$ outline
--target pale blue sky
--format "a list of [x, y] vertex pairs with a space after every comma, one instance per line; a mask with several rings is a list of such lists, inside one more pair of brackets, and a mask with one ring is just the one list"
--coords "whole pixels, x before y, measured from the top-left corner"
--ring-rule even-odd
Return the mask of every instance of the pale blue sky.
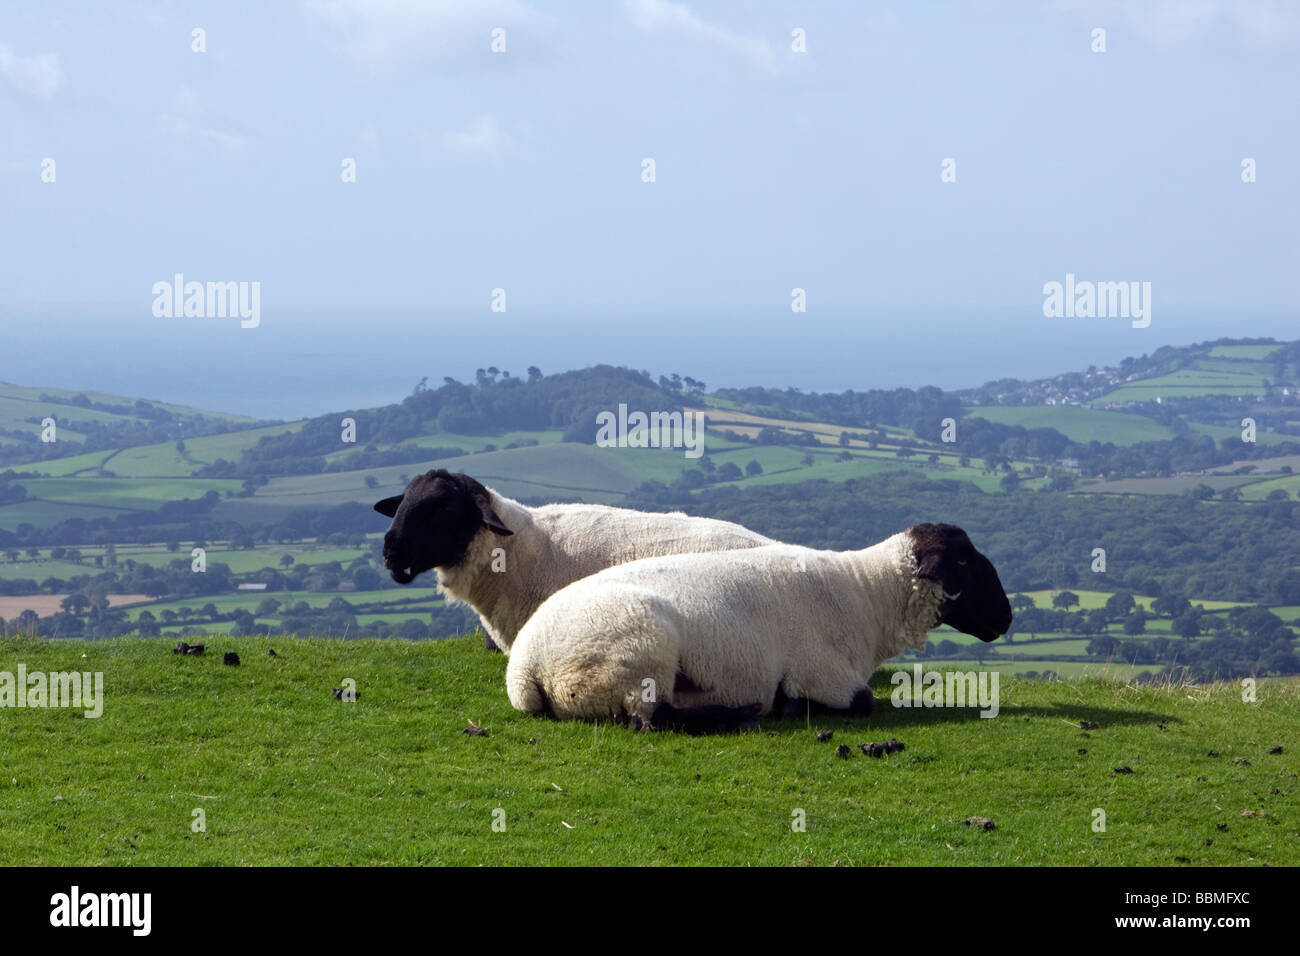
[[[1043, 283], [1065, 277], [1152, 282], [1154, 322], [1143, 339], [1082, 330], [1098, 355], [1066, 354], [1040, 374], [1218, 333], [1294, 336], [1299, 250], [1296, 91], [1300, 89], [1300, 4], [1260, 2], [732, 3], [353, 0], [101, 4], [5, 3], [0, 27], [0, 322], [37, 310], [68, 329], [110, 323], [122, 336], [194, 349], [194, 329], [151, 316], [151, 284], [182, 271], [189, 279], [261, 281], [263, 330], [209, 329], [237, 353], [273, 325], [282, 343], [312, 344], [320, 317], [363, 322], [367, 347], [404, 334], [437, 356], [439, 328], [471, 321], [488, 332], [546, 321], [549, 345], [563, 344], [568, 314], [689, 317], [718, 338], [752, 329], [754, 316], [827, 335], [854, 323], [855, 308], [942, 307], [926, 331], [961, 342], [975, 313], [1010, 353], [1062, 334], [1040, 311]], [[752, 343], [767, 384], [812, 384], [819, 369], [774, 338]], [[598, 359], [668, 371], [655, 353], [592, 344], [604, 331], [573, 327], [572, 366]], [[466, 377], [493, 358], [467, 346], [424, 372]], [[924, 374], [924, 360], [897, 354], [882, 364], [897, 380]], [[1028, 370], [991, 361], [967, 377], [978, 381]], [[492, 288], [508, 290], [508, 321], [487, 311]], [[528, 357], [502, 344], [500, 365], [521, 373]], [[809, 316], [788, 312], [792, 287], [807, 289]], [[674, 363], [712, 382], [707, 358]], [[1241, 183], [1241, 158], [1257, 160], [1258, 183]], [[506, 28], [507, 53], [490, 52], [491, 28]], [[789, 52], [793, 28], [807, 30], [807, 54]], [[358, 183], [339, 181], [344, 157], [357, 159]], [[1107, 53], [1090, 52], [1092, 28], [1106, 28]], [[877, 385], [836, 372], [826, 387]], [[57, 182], [39, 181], [43, 157], [57, 161]], [[641, 182], [642, 158], [657, 160], [657, 183]], [[957, 183], [940, 183], [940, 163], [955, 158]], [[205, 28], [207, 53], [191, 52], [192, 28]], [[0, 362], [0, 379], [32, 378]]]

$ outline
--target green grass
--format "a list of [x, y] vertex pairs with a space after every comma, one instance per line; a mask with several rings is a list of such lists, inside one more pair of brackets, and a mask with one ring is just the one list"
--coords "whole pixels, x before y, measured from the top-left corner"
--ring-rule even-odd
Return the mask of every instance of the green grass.
[[[370, 502], [402, 491], [401, 474], [411, 475], [430, 468], [443, 467], [470, 474], [504, 494], [515, 497], [579, 496], [600, 503], [615, 501], [645, 479], [622, 453], [637, 452], [684, 460], [678, 450], [605, 449], [572, 443], [551, 444], [468, 455], [447, 459], [342, 472], [273, 478], [251, 498], [223, 501], [214, 511], [214, 516], [232, 520], [265, 520], [279, 509], [331, 506], [351, 501]], [[379, 483], [374, 489], [366, 487], [365, 477], [373, 475]]]
[[[38, 386], [24, 386], [0, 382], [0, 395], [6, 398], [38, 402], [41, 394], [49, 395], [56, 403], [66, 403], [81, 394], [91, 401], [117, 405], [131, 405], [139, 398], [81, 389], [75, 390]], [[233, 423], [246, 423], [254, 420], [244, 416], [148, 400], [155, 407], [188, 418], [200, 415], [206, 418]], [[70, 406], [75, 411], [93, 411]]]
[[[122, 414], [81, 407], [67, 403], [76, 395], [83, 394], [90, 400], [116, 405], [132, 405], [136, 399], [104, 393], [18, 385], [0, 382], [0, 428], [28, 431], [33, 435], [40, 434], [40, 421], [48, 417], [53, 418], [58, 426], [57, 437], [60, 442], [79, 444], [84, 440], [85, 435], [67, 426], [73, 422], [93, 422], [107, 426], [127, 426], [149, 424], [146, 420], [130, 413]], [[157, 408], [172, 412], [185, 420], [196, 420], [198, 416], [232, 426], [253, 421], [245, 417], [160, 403], [152, 403]], [[42, 394], [48, 395], [47, 399], [40, 399]]]
[[[29, 430], [38, 435], [41, 429], [40, 421], [47, 417], [53, 418], [58, 428], [57, 434], [62, 438], [64, 425], [70, 422], [92, 422], [108, 425], [117, 424], [124, 425], [139, 421], [133, 417], [91, 409], [49, 402], [42, 402], [35, 398], [18, 397], [0, 393], [0, 427], [7, 429]], [[29, 421], [34, 417], [36, 422]]]
[[92, 502], [98, 505], [129, 510], [155, 510], [167, 501], [200, 498], [209, 490], [215, 490], [220, 494], [228, 490], [234, 492], [240, 489], [242, 481], [235, 479], [195, 478], [106, 478], [66, 477], [61, 478], [24, 479], [22, 483], [30, 497], [44, 501], [77, 504]]
[[135, 446], [108, 452], [100, 451], [39, 463], [28, 470], [37, 470], [54, 477], [64, 477], [84, 472], [96, 474], [101, 468], [115, 476], [127, 478], [184, 477], [192, 475], [198, 468], [222, 458], [228, 461], [238, 461], [242, 451], [257, 444], [261, 437], [296, 431], [303, 427], [303, 422], [291, 423], [185, 439], [185, 452], [178, 452], [174, 441]]
[[1279, 489], [1286, 491], [1289, 497], [1293, 499], [1300, 497], [1300, 474], [1273, 478], [1269, 480], [1259, 481], [1242, 488], [1242, 497], [1247, 500], [1264, 500], [1272, 492]]
[[18, 563], [0, 562], [0, 579], [31, 579], [40, 582], [51, 576], [66, 580], [75, 576], [98, 574], [111, 569], [106, 567], [102, 569], [94, 566], [93, 560], [79, 564], [67, 561], [55, 561], [47, 558], [39, 562], [27, 560], [24, 552]]
[[1137, 442], [1166, 440], [1175, 436], [1173, 430], [1153, 420], [1139, 415], [1073, 406], [984, 406], [971, 408], [968, 413], [970, 417], [976, 417], [999, 423], [1030, 428], [1053, 428], [1079, 444], [1093, 441], [1132, 444]]
[[[936, 864], [1213, 865], [1300, 863], [1294, 809], [1300, 758], [1294, 746], [1274, 757], [1267, 747], [1293, 738], [1300, 709], [1300, 681], [1261, 681], [1258, 705], [1242, 704], [1237, 685], [1163, 689], [1095, 681], [1000, 680], [1000, 716], [982, 720], [971, 710], [891, 708], [886, 674], [877, 675], [878, 714], [867, 720], [763, 720], [761, 733], [700, 739], [538, 719], [511, 710], [502, 687], [503, 659], [483, 652], [478, 637], [436, 642], [212, 639], [206, 657], [174, 656], [166, 640], [121, 639], [97, 643], [0, 640], [0, 670], [101, 670], [107, 691], [102, 718], [59, 709], [5, 711], [0, 806], [5, 825], [0, 864], [61, 865], [617, 864], [930, 865]], [[836, 759], [834, 746], [891, 737], [905, 741], [906, 751], [881, 759]], [[361, 699], [345, 704], [329, 694], [347, 678], [355, 680]], [[969, 829], [961, 822], [974, 814], [995, 820], [994, 831]], [[223, 667], [220, 653], [237, 648], [244, 665]], [[1107, 811], [1107, 832], [1091, 831], [1096, 807]], [[490, 732], [485, 738], [460, 733], [470, 718]], [[207, 814], [204, 832], [191, 830], [196, 807]], [[832, 744], [817, 743], [813, 730], [833, 729]], [[806, 833], [791, 830], [797, 810], [806, 816]], [[1084, 737], [1079, 720], [1101, 724]], [[498, 808], [507, 830], [491, 828]]]
[[1116, 390], [1100, 397], [1098, 402], [1154, 401], [1156, 397], [1185, 397], [1201, 395], [1262, 395], [1265, 378], [1256, 365], [1244, 365], [1240, 370], [1216, 370], [1212, 368], [1186, 368], [1164, 375], [1145, 378], [1124, 384]]
[[28, 523], [36, 527], [49, 527], [74, 517], [86, 518], [113, 517], [125, 512], [153, 510], [172, 500], [201, 498], [209, 489], [221, 493], [240, 490], [242, 482], [234, 479], [166, 478], [138, 479], [75, 477], [23, 479], [22, 484], [29, 496], [24, 501], [0, 507], [0, 528], [13, 531], [19, 524]]

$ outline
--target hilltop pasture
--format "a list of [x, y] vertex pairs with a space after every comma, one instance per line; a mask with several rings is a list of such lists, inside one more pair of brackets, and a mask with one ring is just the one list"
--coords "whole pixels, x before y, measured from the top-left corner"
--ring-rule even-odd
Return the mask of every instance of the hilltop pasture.
[[[502, 687], [503, 659], [482, 650], [480, 636], [434, 642], [222, 638], [217, 634], [203, 657], [174, 655], [166, 640], [118, 639], [103, 642], [0, 640], [0, 670], [92, 670], [105, 674], [103, 716], [59, 709], [13, 711], [6, 723], [6, 769], [0, 783], [0, 806], [8, 822], [0, 856], [5, 865], [592, 865], [1295, 865], [1300, 862], [1295, 747], [1273, 756], [1268, 748], [1290, 740], [1300, 715], [1300, 680], [1264, 680], [1255, 704], [1245, 704], [1235, 684], [1137, 687], [1096, 679], [1057, 682], [1002, 677], [997, 717], [982, 720], [975, 709], [893, 708], [888, 670], [876, 674], [877, 711], [869, 718], [762, 720], [760, 733], [697, 738], [535, 718], [512, 710]], [[903, 740], [906, 750], [877, 760], [862, 755], [858, 743]], [[355, 703], [331, 697], [346, 678], [356, 682]], [[993, 831], [965, 825], [972, 815], [994, 820]], [[1108, 813], [1105, 833], [1091, 826], [1098, 806]], [[241, 667], [221, 665], [226, 650], [238, 650]], [[462, 734], [472, 720], [487, 736]]]

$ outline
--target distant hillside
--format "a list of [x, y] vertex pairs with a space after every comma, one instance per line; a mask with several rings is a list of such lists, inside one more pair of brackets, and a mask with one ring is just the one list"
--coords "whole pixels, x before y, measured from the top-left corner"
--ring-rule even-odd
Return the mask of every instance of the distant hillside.
[[[714, 390], [688, 376], [662, 376], [605, 365], [548, 375], [533, 367], [523, 379], [490, 368], [477, 370], [472, 384], [447, 379], [437, 388], [421, 382], [400, 402], [279, 424], [97, 393], [0, 386], [0, 410], [8, 408], [11, 432], [0, 431], [0, 532], [16, 532], [20, 544], [76, 543], [93, 534], [157, 541], [181, 514], [236, 525], [251, 532], [280, 525], [295, 513], [310, 512], [326, 532], [356, 532], [364, 513], [346, 509], [398, 491], [412, 475], [436, 466], [464, 470], [525, 501], [625, 502], [629, 495], [685, 507], [704, 489], [747, 489], [819, 479], [840, 482], [900, 471], [933, 480], [955, 480], [986, 493], [1032, 491], [1175, 494], [1204, 498], [1281, 499], [1300, 495], [1293, 457], [1300, 455], [1300, 399], [1293, 384], [1300, 361], [1300, 343], [1218, 340], [1126, 359], [1118, 365], [1027, 382], [1004, 380], [959, 393], [935, 387], [822, 393], [756, 387]], [[595, 447], [596, 414], [623, 406], [644, 412], [692, 410], [708, 416], [707, 453], [696, 459], [679, 448]], [[41, 417], [55, 418], [61, 440], [52, 446], [38, 441]], [[1244, 418], [1254, 420], [1254, 442], [1243, 441]], [[1114, 401], [1129, 392], [1150, 400]], [[191, 501], [179, 512], [163, 505]]]
[[1139, 358], [1127, 357], [1118, 365], [1084, 370], [1031, 381], [1003, 379], [957, 393], [964, 403], [975, 405], [1078, 405], [1108, 409], [1134, 409], [1146, 405], [1169, 405], [1186, 410], [1215, 407], [1185, 399], [1276, 399], [1296, 413], [1295, 391], [1300, 383], [1300, 342], [1279, 343], [1271, 339], [1222, 339], [1182, 347], [1166, 346]]
[[[111, 450], [125, 446], [225, 432], [258, 424], [252, 418], [99, 392], [23, 386], [0, 382], [0, 465], [50, 460], [94, 449]], [[43, 441], [44, 422], [52, 419], [55, 425], [54, 442]]]
[[[473, 617], [427, 590], [400, 590], [383, 571], [378, 544], [386, 523], [370, 507], [430, 467], [461, 470], [526, 503], [585, 501], [726, 517], [790, 542], [833, 548], [859, 547], [919, 520], [947, 520], [965, 526], [997, 565], [1018, 609], [1015, 633], [996, 649], [1009, 669], [1075, 676], [1114, 666], [1118, 675], [1139, 680], [1175, 671], [1195, 677], [1300, 672], [1293, 629], [1300, 614], [1300, 416], [1292, 380], [1297, 344], [1223, 341], [1159, 351], [1108, 369], [956, 393], [936, 387], [820, 393], [755, 387], [709, 391], [704, 382], [605, 365], [547, 375], [531, 367], [525, 379], [481, 368], [470, 382], [420, 383], [401, 402], [276, 424], [91, 393], [16, 394], [27, 443], [0, 463], [0, 619], [0, 630], [68, 637], [294, 634], [437, 637], [464, 631]], [[620, 409], [707, 417], [703, 445], [663, 432], [664, 447], [641, 447], [639, 440], [597, 444], [597, 415]], [[953, 662], [996, 652], [941, 631], [929, 652]], [[57, 445], [35, 444], [27, 418], [41, 410], [60, 423]], [[191, 568], [194, 547], [207, 553], [205, 574]], [[1123, 390], [1138, 391], [1151, 401], [1112, 401]], [[63, 440], [73, 424], [86, 428], [81, 444]], [[1092, 563], [1098, 547], [1108, 554], [1108, 567]]]

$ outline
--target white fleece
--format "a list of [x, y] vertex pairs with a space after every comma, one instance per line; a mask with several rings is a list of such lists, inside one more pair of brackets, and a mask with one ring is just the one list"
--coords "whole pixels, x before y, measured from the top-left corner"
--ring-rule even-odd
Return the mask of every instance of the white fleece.
[[521, 627], [547, 598], [571, 583], [608, 567], [652, 556], [758, 547], [776, 542], [734, 523], [676, 513], [666, 514], [586, 504], [557, 504], [531, 508], [488, 489], [493, 509], [513, 535], [501, 537], [484, 528], [479, 531], [459, 565], [437, 569], [439, 588], [450, 599], [468, 604], [479, 614], [486, 632], [508, 654]]
[[598, 572], [564, 588], [544, 602], [518, 634], [507, 670], [507, 691], [513, 707], [532, 713], [550, 711], [559, 718], [614, 721], [634, 714], [648, 721], [659, 701], [685, 707], [713, 704], [736, 706], [759, 704], [768, 713], [778, 686], [790, 697], [806, 697], [831, 707], [847, 708], [879, 664], [910, 646], [919, 649], [937, 622], [942, 590], [937, 582], [918, 578], [911, 538], [904, 531], [861, 551], [833, 552], [780, 544], [724, 553], [681, 555], [640, 560]]

